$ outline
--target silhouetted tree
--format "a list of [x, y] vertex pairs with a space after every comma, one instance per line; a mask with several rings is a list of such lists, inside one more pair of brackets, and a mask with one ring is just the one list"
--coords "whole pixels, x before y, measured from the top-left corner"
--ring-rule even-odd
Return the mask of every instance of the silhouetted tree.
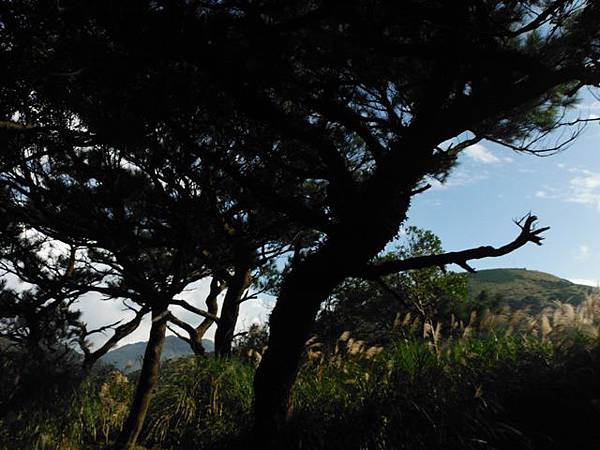
[[[111, 325], [115, 333], [96, 350], [90, 352], [85, 340], [89, 335], [108, 329], [87, 330], [85, 324], [80, 326], [79, 342], [85, 354], [84, 366], [87, 370], [123, 337], [135, 330], [146, 313], [152, 315], [151, 331], [132, 408], [118, 445], [127, 449], [134, 444], [141, 429], [158, 377], [161, 348], [169, 321], [188, 331], [190, 344], [196, 353], [203, 353], [202, 336], [210, 324], [217, 322], [216, 342], [218, 354], [229, 355], [240, 304], [246, 299], [252, 271], [259, 269], [287, 248], [287, 235], [295, 231], [275, 215], [266, 213], [259, 216], [248, 212], [224, 195], [226, 184], [212, 189], [211, 176], [198, 169], [189, 176], [190, 169], [175, 167], [184, 153], [174, 151], [175, 157], [160, 159], [160, 166], [153, 159], [157, 152], [121, 152], [114, 148], [91, 146], [85, 149], [74, 147], [66, 140], [58, 151], [29, 158], [25, 164], [7, 165], [0, 183], [7, 194], [4, 210], [43, 234], [85, 250], [78, 262], [84, 265], [87, 272], [98, 274], [103, 283], [94, 285], [93, 290], [110, 297], [131, 299], [139, 307], [128, 306], [134, 313], [133, 319]], [[207, 300], [209, 310], [205, 311], [176, 296], [189, 284], [210, 275], [215, 276]], [[178, 306], [205, 318], [196, 328], [178, 319], [169, 306]], [[227, 289], [219, 318], [216, 313], [216, 297], [226, 284]], [[69, 287], [82, 290], [85, 286], [69, 279]], [[30, 149], [26, 147], [20, 150], [23, 157]]]
[[[0, 235], [0, 273], [5, 277], [0, 283], [0, 351], [3, 362], [1, 405], [4, 412], [15, 411], [27, 404], [29, 400], [42, 397], [49, 398], [66, 388], [81, 375], [81, 356], [74, 351], [80, 335], [80, 313], [71, 307], [79, 296], [91, 289], [96, 280], [94, 274], [74, 272], [75, 250], [56, 255], [47, 239], [33, 233], [24, 234], [17, 224], [4, 222], [8, 218], [3, 215], [3, 229]], [[73, 278], [84, 287], [72, 288], [70, 282]]]
[[[4, 3], [1, 21], [6, 31], [2, 42], [10, 75], [3, 90], [5, 134], [50, 143], [58, 136], [88, 145], [90, 140], [113, 144], [127, 142], [143, 145], [147, 136], [157, 134], [182, 144], [225, 180], [238, 186], [236, 197], [240, 202], [277, 212], [307, 230], [318, 232], [308, 251], [296, 259], [283, 280], [271, 319], [269, 344], [255, 377], [256, 436], [263, 447], [276, 446], [275, 437], [286, 421], [290, 393], [300, 357], [322, 302], [348, 277], [374, 279], [400, 271], [456, 263], [469, 270], [468, 260], [504, 255], [530, 242], [541, 244], [540, 230], [534, 228], [535, 217], [524, 218], [518, 238], [502, 247], [479, 247], [463, 251], [380, 262], [373, 260], [398, 231], [413, 198], [427, 188], [428, 179], [445, 179], [461, 151], [484, 138], [524, 152], [555, 151], [577, 134], [544, 149], [538, 144], [554, 130], [572, 125], [562, 115], [582, 86], [596, 86], [600, 83], [599, 50], [600, 5], [595, 1], [564, 0], [391, 2], [383, 1], [249, 1], [163, 2], [138, 0], [133, 2], [87, 1], [50, 6], [39, 1]], [[56, 111], [71, 111], [83, 125], [79, 130], [64, 125]], [[42, 101], [33, 119], [29, 103]], [[14, 120], [14, 111], [27, 110]]]

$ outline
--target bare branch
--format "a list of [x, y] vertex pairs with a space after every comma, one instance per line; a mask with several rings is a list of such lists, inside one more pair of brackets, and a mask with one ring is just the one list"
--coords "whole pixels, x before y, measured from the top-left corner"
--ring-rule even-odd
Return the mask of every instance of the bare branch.
[[[564, 150], [578, 138], [584, 130], [586, 125], [596, 122], [600, 124], [600, 118], [593, 117], [586, 119], [579, 118], [572, 121], [564, 122], [558, 121], [546, 130], [540, 133], [534, 138], [525, 143], [515, 144], [486, 135], [482, 136], [482, 138], [511, 149], [517, 152], [526, 153], [538, 156], [551, 156]], [[570, 133], [569, 137], [565, 137], [565, 130], [561, 133], [556, 140], [556, 144], [552, 146], [548, 147], [535, 148], [537, 144], [544, 141], [550, 135], [558, 130], [573, 127], [577, 128]]]
[[377, 264], [369, 265], [363, 270], [352, 275], [362, 278], [375, 280], [383, 276], [407, 270], [411, 270], [437, 266], [443, 267], [448, 264], [456, 264], [471, 272], [475, 270], [469, 266], [468, 261], [485, 258], [503, 256], [516, 250], [530, 242], [541, 245], [543, 238], [541, 234], [548, 230], [550, 227], [535, 228], [536, 216], [529, 214], [515, 222], [522, 231], [512, 242], [498, 248], [491, 246], [483, 246], [466, 250], [433, 255], [415, 257], [399, 260], [387, 261]]
[[172, 327], [168, 325], [167, 324], [167, 329], [177, 336], [180, 339], [184, 341], [189, 345], [191, 346], [192, 345], [192, 341], [188, 338], [179, 333], [177, 330]]
[[216, 322], [219, 322], [219, 317], [215, 315], [200, 309], [190, 304], [186, 301], [182, 299], [173, 299], [170, 304], [174, 305], [179, 306], [187, 310], [203, 317], [208, 318]]
[[98, 328], [90, 331], [86, 331], [85, 335], [87, 336], [85, 337], [98, 333], [104, 333], [105, 331], [113, 329], [119, 325], [122, 321], [122, 319], [112, 323]]
[[[190, 338], [187, 339], [183, 338], [189, 343], [191, 343], [192, 337], [196, 335], [196, 331], [194, 327], [173, 315], [174, 314], [170, 313], [168, 320], [180, 328], [185, 330], [189, 334]], [[172, 331], [179, 337], [182, 337], [171, 328], [168, 328]]]
[[411, 191], [411, 196], [417, 195], [426, 191], [430, 189], [433, 186], [429, 183], [426, 184]]
[[96, 330], [86, 333], [84, 325], [83, 328], [84, 331], [80, 337], [79, 341], [81, 349], [83, 350], [85, 355], [84, 360], [84, 368], [89, 370], [97, 360], [103, 356], [121, 340], [130, 334], [138, 328], [144, 316], [149, 312], [149, 308], [145, 307], [138, 311], [135, 317], [130, 321], [116, 327], [113, 335], [98, 349], [92, 352], [88, 349], [84, 339]]

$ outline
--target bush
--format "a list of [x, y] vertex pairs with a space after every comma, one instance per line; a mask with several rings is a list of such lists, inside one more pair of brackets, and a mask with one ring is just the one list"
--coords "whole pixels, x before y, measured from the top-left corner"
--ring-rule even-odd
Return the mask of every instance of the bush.
[[12, 414], [1, 425], [0, 440], [0, 448], [8, 450], [20, 449], [45, 450], [72, 450], [102, 448], [114, 439], [120, 430], [127, 413], [128, 405], [133, 392], [133, 386], [123, 374], [114, 370], [105, 370], [89, 378], [80, 384], [71, 387], [63, 392], [62, 396], [53, 398], [43, 397], [30, 405], [29, 409]]

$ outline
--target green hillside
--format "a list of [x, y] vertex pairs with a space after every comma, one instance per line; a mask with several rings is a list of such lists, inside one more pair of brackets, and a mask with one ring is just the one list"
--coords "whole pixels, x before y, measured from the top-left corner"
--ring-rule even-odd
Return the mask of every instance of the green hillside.
[[540, 310], [556, 301], [578, 305], [589, 295], [597, 290], [597, 288], [573, 283], [569, 281], [547, 273], [524, 269], [492, 269], [490, 270], [482, 270], [472, 274], [468, 274], [468, 294], [471, 301], [479, 299], [501, 304], [507, 304], [514, 308], [521, 308], [528, 307], [534, 310]]
[[[114, 366], [118, 369], [127, 373], [136, 371], [141, 368], [141, 363], [147, 342], [144, 341], [125, 345], [109, 352], [99, 360], [103, 363]], [[179, 338], [174, 336], [166, 336], [161, 357], [162, 361], [192, 354], [191, 348], [186, 342]], [[202, 342], [206, 351], [211, 352], [215, 349], [212, 341], [204, 339]]]

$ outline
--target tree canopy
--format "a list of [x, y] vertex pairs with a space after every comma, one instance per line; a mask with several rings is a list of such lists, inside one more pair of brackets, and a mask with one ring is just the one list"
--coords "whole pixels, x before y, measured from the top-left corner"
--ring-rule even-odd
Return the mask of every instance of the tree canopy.
[[[348, 277], [375, 279], [401, 271], [455, 263], [470, 271], [469, 259], [501, 256], [531, 242], [540, 245], [542, 232], [531, 215], [518, 222], [520, 233], [507, 245], [378, 261], [377, 256], [397, 234], [413, 198], [428, 188], [430, 178], [445, 179], [462, 150], [484, 138], [523, 152], [543, 154], [558, 150], [575, 138], [583, 120], [566, 119], [566, 110], [575, 102], [580, 87], [600, 85], [600, 4], [595, 1], [558, 0], [484, 1], [274, 1], [82, 1], [53, 4], [33, 0], [3, 3], [0, 11], [2, 60], [7, 76], [0, 90], [2, 168], [11, 173], [38, 161], [73, 152], [105, 155], [120, 154], [125, 166], [160, 168], [159, 190], [164, 183], [175, 197], [184, 179], [203, 180], [201, 196], [214, 185], [216, 202], [246, 221], [253, 217], [275, 217], [303, 232], [302, 248], [283, 280], [271, 319], [269, 345], [255, 377], [256, 433], [268, 447], [285, 422], [290, 393], [302, 351], [322, 302]], [[563, 141], [552, 141], [558, 128], [565, 132]], [[192, 214], [198, 205], [189, 203], [184, 212]], [[135, 183], [127, 188], [140, 194]], [[262, 228], [257, 236], [271, 236]], [[154, 210], [148, 203], [143, 213]]]

